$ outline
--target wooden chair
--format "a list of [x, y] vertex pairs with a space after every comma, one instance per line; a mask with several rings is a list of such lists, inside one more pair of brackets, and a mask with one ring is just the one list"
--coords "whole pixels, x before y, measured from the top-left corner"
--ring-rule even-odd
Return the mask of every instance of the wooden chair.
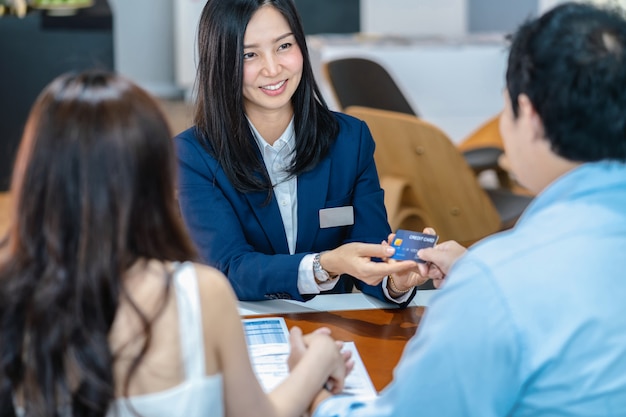
[[[332, 93], [340, 107], [344, 109], [350, 106], [359, 106], [392, 111], [419, 116], [387, 69], [379, 63], [363, 57], [352, 57], [330, 60], [322, 63], [322, 71], [331, 88]], [[468, 147], [467, 152], [463, 151], [463, 155], [467, 162], [477, 174], [488, 169], [498, 170], [498, 158], [502, 152], [502, 148], [495, 148], [490, 144], [484, 147], [478, 146]]]
[[507, 170], [502, 167], [500, 163], [493, 164], [494, 159], [499, 161], [504, 152], [504, 148], [501, 135], [499, 129], [499, 119], [500, 115], [499, 113], [488, 119], [465, 138], [457, 147], [464, 155], [474, 170], [477, 175], [485, 170], [493, 170], [497, 177], [499, 183], [502, 187], [513, 188], [514, 184]]
[[517, 195], [503, 189], [488, 191], [481, 187], [474, 173], [459, 151], [443, 131], [431, 124], [411, 115], [364, 107], [350, 106], [344, 112], [367, 122], [376, 143], [375, 159], [385, 194], [385, 203], [392, 230], [399, 228], [421, 231], [426, 225], [435, 228], [442, 241], [453, 239], [466, 246], [488, 235], [512, 226], [532, 197]]
[[499, 121], [500, 113], [498, 113], [489, 118], [466, 137], [461, 143], [457, 145], [458, 149], [463, 152], [486, 147], [493, 147], [502, 150], [504, 149], [502, 139], [499, 128]]
[[417, 114], [387, 69], [378, 63], [369, 59], [360, 57], [351, 57], [332, 60], [322, 63], [322, 69], [323, 73], [329, 84], [337, 102], [342, 109], [354, 105], [381, 109], [416, 115]]
[[[498, 162], [496, 166], [485, 166], [484, 169], [492, 169], [495, 173], [501, 187], [510, 189], [518, 194], [532, 195], [532, 192], [521, 185], [515, 180], [514, 176], [510, 171], [508, 160], [505, 155], [503, 142], [499, 128], [499, 121], [500, 113], [499, 113], [488, 119], [481, 125], [467, 136], [457, 147], [461, 150], [476, 173], [482, 172], [477, 169], [481, 163], [476, 159], [472, 164], [467, 156], [475, 152], [479, 152], [478, 158], [482, 158], [479, 155], [484, 155], [485, 149], [493, 149], [494, 155], [498, 155]], [[491, 164], [491, 159], [484, 164]]]

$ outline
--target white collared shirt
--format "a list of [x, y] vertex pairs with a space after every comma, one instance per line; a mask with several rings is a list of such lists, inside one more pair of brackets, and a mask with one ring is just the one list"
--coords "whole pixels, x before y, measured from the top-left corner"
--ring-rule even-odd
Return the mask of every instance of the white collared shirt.
[[[293, 117], [288, 126], [281, 136], [271, 145], [262, 137], [249, 119], [248, 121], [263, 158], [264, 163], [273, 186], [274, 195], [278, 204], [284, 227], [290, 254], [294, 254], [297, 240], [298, 225], [297, 210], [297, 176], [289, 177], [287, 170], [291, 164], [295, 155], [295, 133]], [[338, 280], [334, 280], [321, 284], [317, 284], [313, 272], [313, 261], [314, 253], [306, 256], [300, 262], [298, 274], [298, 289], [301, 294], [318, 294], [322, 291], [333, 289]]]
[[289, 250], [290, 254], [294, 254], [297, 235], [297, 178], [294, 176], [290, 177], [287, 171], [294, 157], [295, 143], [295, 133], [292, 119], [288, 126], [281, 136], [271, 145], [264, 139], [256, 129], [253, 124], [249, 121], [250, 126], [260, 150], [273, 187], [274, 195], [278, 204], [285, 230]]
[[[290, 254], [294, 254], [297, 240], [297, 176], [289, 177], [287, 170], [292, 162], [295, 155], [295, 133], [293, 117], [283, 134], [271, 145], [264, 139], [248, 118], [248, 121], [256, 142], [261, 152], [266, 168], [274, 189], [274, 194], [277, 201], [285, 230], [286, 237]], [[339, 280], [335, 279], [319, 284], [315, 279], [313, 271], [313, 262], [314, 254], [310, 254], [303, 257], [299, 265], [297, 288], [300, 294], [318, 294], [322, 291], [331, 290]], [[404, 302], [410, 296], [411, 292], [406, 293], [395, 299], [389, 293], [386, 285], [388, 277], [384, 277], [382, 285], [383, 291], [388, 299], [398, 303]]]

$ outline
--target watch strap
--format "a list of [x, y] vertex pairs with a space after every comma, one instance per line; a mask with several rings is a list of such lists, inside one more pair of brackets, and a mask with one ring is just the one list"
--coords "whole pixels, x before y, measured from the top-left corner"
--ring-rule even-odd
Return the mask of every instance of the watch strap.
[[328, 281], [330, 279], [330, 275], [326, 270], [325, 271], [321, 265], [320, 260], [321, 253], [318, 253], [314, 255], [313, 262], [313, 270], [314, 276], [317, 282], [321, 282], [320, 283]]

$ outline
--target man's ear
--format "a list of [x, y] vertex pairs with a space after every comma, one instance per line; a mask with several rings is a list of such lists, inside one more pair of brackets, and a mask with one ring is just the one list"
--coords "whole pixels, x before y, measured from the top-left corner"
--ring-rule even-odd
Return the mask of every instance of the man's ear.
[[523, 118], [529, 125], [533, 133], [532, 137], [535, 139], [544, 139], [545, 135], [543, 123], [532, 103], [529, 98], [526, 94], [523, 93], [518, 95], [518, 101], [519, 113]]

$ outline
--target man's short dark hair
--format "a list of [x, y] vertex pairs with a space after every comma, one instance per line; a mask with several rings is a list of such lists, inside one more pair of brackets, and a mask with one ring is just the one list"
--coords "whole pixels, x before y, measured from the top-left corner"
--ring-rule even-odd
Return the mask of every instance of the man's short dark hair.
[[514, 114], [518, 115], [518, 96], [523, 93], [528, 96], [544, 125], [545, 133], [555, 153], [569, 160], [583, 162], [609, 159], [626, 161], [626, 20], [622, 9], [601, 7], [580, 3], [566, 3], [555, 8], [538, 18], [523, 24], [513, 36], [506, 75], [506, 82]]

